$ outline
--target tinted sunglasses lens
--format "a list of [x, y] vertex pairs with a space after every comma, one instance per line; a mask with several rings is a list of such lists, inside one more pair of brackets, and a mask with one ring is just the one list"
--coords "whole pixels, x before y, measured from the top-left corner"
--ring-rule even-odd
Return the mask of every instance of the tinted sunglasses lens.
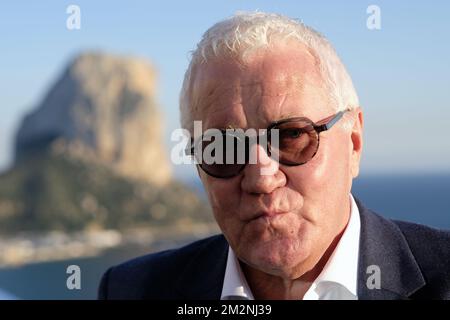
[[238, 175], [245, 165], [246, 161], [245, 142], [245, 138], [231, 133], [223, 133], [219, 136], [209, 137], [204, 137], [201, 142], [201, 154], [203, 157], [200, 161], [199, 156], [196, 155], [197, 160], [200, 164], [200, 167], [209, 175], [220, 178], [228, 178]]
[[313, 158], [318, 149], [319, 143], [319, 138], [318, 133], [314, 130], [313, 123], [305, 120], [298, 120], [281, 124], [273, 129], [278, 129], [278, 146], [272, 142], [271, 147], [272, 153], [276, 153], [280, 163], [287, 165], [298, 165], [306, 163]]

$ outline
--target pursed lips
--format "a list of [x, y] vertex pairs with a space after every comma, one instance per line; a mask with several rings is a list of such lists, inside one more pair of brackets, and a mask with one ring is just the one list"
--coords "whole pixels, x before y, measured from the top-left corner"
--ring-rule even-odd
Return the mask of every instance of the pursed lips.
[[268, 210], [259, 210], [261, 211], [257, 211], [257, 213], [250, 218], [246, 220], [248, 222], [262, 218], [268, 218], [270, 219], [276, 216], [288, 213], [289, 211]]

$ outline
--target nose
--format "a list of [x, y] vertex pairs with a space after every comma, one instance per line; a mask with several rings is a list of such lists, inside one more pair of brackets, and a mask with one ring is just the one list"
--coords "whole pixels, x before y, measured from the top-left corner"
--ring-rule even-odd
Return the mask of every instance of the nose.
[[270, 193], [276, 189], [285, 185], [286, 183], [286, 176], [279, 168], [279, 163], [270, 157], [267, 153], [264, 147], [258, 144], [255, 144], [249, 147], [249, 156], [250, 154], [249, 162], [243, 170], [243, 177], [241, 181], [241, 187], [243, 191], [254, 194]]

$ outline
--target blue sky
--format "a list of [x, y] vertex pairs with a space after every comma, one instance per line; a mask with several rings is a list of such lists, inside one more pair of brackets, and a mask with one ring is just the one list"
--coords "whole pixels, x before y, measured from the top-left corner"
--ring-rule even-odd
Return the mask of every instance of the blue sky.
[[[128, 54], [145, 57], [151, 60], [159, 72], [159, 102], [163, 109], [166, 125], [165, 143], [170, 147], [170, 132], [179, 126], [178, 97], [184, 72], [188, 63], [188, 52], [193, 49], [204, 31], [214, 23], [240, 10], [249, 11], [259, 10], [280, 13], [302, 20], [327, 36], [335, 46], [353, 78], [365, 115], [365, 146], [361, 173], [398, 172], [450, 172], [450, 51], [450, 2], [446, 1], [313, 1], [167, 1], [46, 1], [36, 2], [14, 1], [2, 4], [0, 12], [0, 169], [5, 169], [11, 162], [13, 138], [21, 117], [38, 104], [72, 56], [84, 50], [102, 50], [120, 54]], [[66, 7], [76, 3], [81, 9], [81, 30], [69, 31], [66, 27]], [[367, 8], [371, 3], [381, 8], [381, 30], [370, 30], [366, 28]], [[193, 171], [189, 165], [174, 169], [179, 177], [189, 176]]]

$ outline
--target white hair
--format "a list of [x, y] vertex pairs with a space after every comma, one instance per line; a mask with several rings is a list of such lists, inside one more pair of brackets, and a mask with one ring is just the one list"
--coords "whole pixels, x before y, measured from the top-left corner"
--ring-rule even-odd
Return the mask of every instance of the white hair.
[[195, 79], [195, 73], [199, 65], [204, 64], [215, 58], [235, 59], [237, 61], [244, 61], [249, 54], [259, 49], [268, 48], [274, 41], [278, 42], [293, 39], [306, 46], [317, 61], [325, 87], [330, 94], [330, 98], [337, 111], [348, 109], [353, 109], [359, 106], [358, 97], [348, 72], [331, 44], [323, 35], [299, 21], [281, 15], [261, 12], [238, 12], [233, 16], [217, 23], [205, 32], [197, 47], [192, 53], [191, 61], [185, 75], [180, 97], [181, 126], [192, 133], [195, 104], [193, 93], [193, 86]]

